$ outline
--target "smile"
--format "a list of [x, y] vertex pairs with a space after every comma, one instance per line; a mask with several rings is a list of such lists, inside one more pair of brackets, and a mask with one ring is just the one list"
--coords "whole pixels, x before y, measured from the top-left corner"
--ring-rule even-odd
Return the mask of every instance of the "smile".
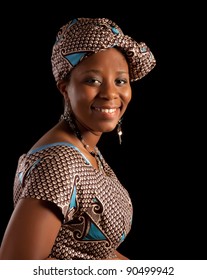
[[93, 108], [97, 111], [107, 113], [112, 113], [116, 112], [117, 109], [113, 108], [112, 110], [112, 108], [108, 109], [102, 108]]

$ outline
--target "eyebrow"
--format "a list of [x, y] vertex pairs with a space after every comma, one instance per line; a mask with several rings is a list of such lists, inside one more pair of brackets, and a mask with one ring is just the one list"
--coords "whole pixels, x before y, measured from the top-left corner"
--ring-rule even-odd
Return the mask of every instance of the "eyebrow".
[[[90, 70], [86, 70], [81, 73], [84, 74], [91, 73], [100, 74], [102, 71], [95, 69], [88, 69]], [[118, 73], [116, 74], [125, 74], [129, 75], [129, 72], [127, 71], [121, 70], [116, 72]]]

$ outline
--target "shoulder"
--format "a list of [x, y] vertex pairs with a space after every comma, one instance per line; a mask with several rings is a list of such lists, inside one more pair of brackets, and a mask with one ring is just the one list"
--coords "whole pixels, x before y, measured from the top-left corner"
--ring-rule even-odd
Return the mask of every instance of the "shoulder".
[[67, 129], [64, 125], [65, 124], [57, 123], [56, 125], [49, 130], [37, 140], [37, 142], [32, 146], [30, 150], [36, 150], [37, 148], [46, 146], [52, 144], [56, 143], [60, 143], [64, 142], [73, 144], [74, 143], [73, 139], [74, 137]]
[[18, 163], [16, 174], [16, 179], [24, 178], [33, 173], [37, 174], [36, 170], [38, 169], [38, 173], [46, 172], [50, 169], [55, 169], [59, 170], [63, 166], [68, 167], [72, 165], [72, 163], [79, 162], [83, 162], [83, 157], [77, 148], [72, 144], [65, 142], [58, 142], [54, 143], [46, 144], [30, 150], [26, 153], [20, 156]]

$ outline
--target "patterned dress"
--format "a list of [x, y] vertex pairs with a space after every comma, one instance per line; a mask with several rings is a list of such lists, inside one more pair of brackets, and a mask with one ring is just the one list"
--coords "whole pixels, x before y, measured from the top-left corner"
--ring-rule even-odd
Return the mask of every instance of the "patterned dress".
[[60, 259], [79, 260], [96, 260], [105, 259], [113, 256], [113, 252], [123, 241], [131, 228], [133, 207], [128, 192], [121, 184], [110, 167], [102, 156], [103, 168], [103, 172], [94, 168], [83, 154], [74, 146], [68, 143], [62, 142], [46, 145], [22, 155], [19, 160], [14, 182], [14, 207], [21, 198], [33, 198], [40, 199], [52, 202], [60, 208], [63, 216], [62, 224], [51, 251], [50, 257]]

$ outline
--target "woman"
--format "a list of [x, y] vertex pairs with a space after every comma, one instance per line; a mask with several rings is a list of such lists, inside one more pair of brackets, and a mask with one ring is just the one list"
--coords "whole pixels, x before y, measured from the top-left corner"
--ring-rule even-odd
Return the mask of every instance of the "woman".
[[143, 43], [137, 43], [131, 37], [124, 35], [121, 29], [111, 20], [104, 18], [91, 19], [87, 18], [79, 18], [71, 21], [62, 27], [58, 33], [52, 52], [52, 69], [58, 88], [64, 99], [64, 112], [58, 123], [37, 141], [27, 154], [22, 155], [19, 160], [14, 183], [14, 210], [4, 235], [1, 247], [1, 259], [90, 259], [94, 260], [103, 259], [129, 259], [116, 251], [131, 229], [133, 207], [128, 193], [104, 159], [97, 146], [102, 133], [109, 132], [116, 128], [121, 143], [121, 119], [132, 97], [131, 88], [131, 82], [139, 80], [152, 70], [155, 65], [155, 59], [148, 47]]

